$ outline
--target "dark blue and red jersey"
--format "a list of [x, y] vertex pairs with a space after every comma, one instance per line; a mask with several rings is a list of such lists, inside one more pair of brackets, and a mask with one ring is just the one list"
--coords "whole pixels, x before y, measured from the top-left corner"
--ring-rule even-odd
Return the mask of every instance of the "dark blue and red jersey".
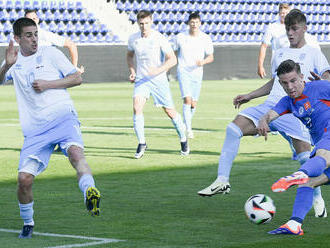
[[293, 99], [288, 96], [283, 97], [277, 104], [273, 109], [276, 112], [280, 115], [283, 115], [287, 113], [291, 113], [302, 121], [304, 125], [308, 128], [312, 137], [314, 144], [315, 144], [320, 140], [322, 136], [325, 132], [330, 131], [330, 82], [328, 81], [321, 80], [319, 81], [307, 82], [301, 96], [297, 98]]

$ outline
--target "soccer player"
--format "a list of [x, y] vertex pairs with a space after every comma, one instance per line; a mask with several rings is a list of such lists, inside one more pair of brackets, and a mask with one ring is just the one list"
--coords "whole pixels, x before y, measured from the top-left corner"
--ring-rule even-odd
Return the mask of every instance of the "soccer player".
[[[275, 54], [272, 67], [273, 78], [260, 88], [249, 93], [235, 97], [233, 101], [236, 108], [245, 103], [251, 100], [262, 96], [269, 95], [265, 102], [255, 107], [248, 108], [240, 112], [233, 121], [227, 126], [225, 139], [220, 156], [218, 168], [218, 177], [210, 186], [198, 192], [201, 196], [211, 196], [217, 193], [229, 193], [230, 189], [229, 178], [233, 161], [237, 155], [241, 137], [249, 135], [256, 135], [258, 133], [256, 128], [261, 117], [269, 111], [285, 94], [284, 90], [279, 83], [276, 74], [276, 70], [282, 61], [288, 59], [292, 59], [296, 61], [300, 64], [305, 80], [307, 80], [311, 71], [320, 74], [325, 79], [330, 79], [330, 67], [326, 59], [321, 50], [307, 45], [304, 36], [306, 29], [306, 18], [300, 10], [294, 9], [285, 17], [285, 24], [288, 38], [290, 42], [290, 47], [278, 49]], [[279, 131], [282, 136], [287, 139], [294, 148], [296, 153], [297, 160], [302, 164], [310, 157], [310, 136], [308, 131], [300, 121], [291, 114], [282, 116], [268, 125], [271, 131]], [[314, 209], [317, 217], [327, 217], [323, 213], [325, 208], [323, 199], [321, 195], [320, 188], [315, 189]]]
[[212, 41], [210, 37], [200, 30], [201, 20], [199, 13], [191, 13], [188, 19], [189, 30], [178, 34], [174, 43], [174, 50], [177, 51], [178, 57], [178, 65], [177, 72], [181, 93], [183, 100], [183, 116], [188, 138], [192, 138], [194, 137], [192, 129], [192, 118], [195, 112], [202, 84], [203, 70], [204, 65], [214, 61], [213, 52], [214, 51]]
[[84, 66], [78, 67], [78, 50], [76, 45], [71, 39], [61, 36], [57, 34], [43, 29], [39, 27], [40, 20], [37, 14], [36, 10], [30, 9], [32, 10], [26, 10], [25, 13], [25, 17], [34, 20], [38, 27], [39, 45], [38, 43], [39, 47], [42, 46], [50, 46], [55, 45], [59, 47], [64, 47], [68, 49], [71, 59], [72, 63], [80, 73], [84, 73]]
[[313, 205], [313, 192], [315, 186], [324, 184], [329, 182], [330, 176], [330, 140], [330, 81], [315, 81], [307, 83], [304, 82], [304, 77], [301, 72], [299, 64], [291, 60], [285, 60], [278, 68], [277, 73], [280, 83], [287, 94], [260, 120], [257, 128], [260, 135], [264, 135], [267, 140], [268, 124], [282, 116], [291, 113], [302, 121], [309, 130], [315, 146], [311, 154], [311, 158], [301, 166], [299, 170], [291, 175], [280, 179], [271, 187], [274, 192], [281, 192], [286, 190], [293, 185], [299, 185], [297, 190], [295, 202], [293, 208], [292, 216], [288, 222], [280, 227], [268, 233], [271, 234], [284, 234], [303, 235], [303, 231], [301, 228], [302, 223], [306, 215]]
[[[181, 148], [181, 155], [189, 155], [189, 150], [187, 138], [185, 132], [184, 124], [179, 113], [175, 109], [170, 90], [169, 83], [165, 72], [176, 64], [176, 57], [172, 49], [170, 44], [164, 36], [151, 28], [152, 24], [152, 16], [151, 12], [142, 9], [137, 15], [137, 20], [140, 31], [131, 35], [128, 42], [127, 62], [129, 70], [129, 80], [135, 83], [133, 97], [133, 117], [134, 129], [139, 143], [134, 157], [138, 159], [142, 157], [147, 147], [144, 132], [144, 122], [143, 109], [146, 102], [151, 94], [156, 106], [161, 106], [172, 122], [180, 138]], [[134, 62], [134, 54], [136, 59], [136, 66]]]
[[96, 189], [91, 170], [85, 159], [79, 121], [72, 101], [66, 89], [72, 87], [80, 85], [82, 81], [80, 72], [71, 64], [64, 54], [54, 47], [38, 47], [38, 31], [36, 23], [28, 18], [20, 18], [13, 24], [14, 38], [19, 46], [19, 50], [13, 46], [13, 41], [10, 42], [5, 55], [5, 60], [0, 69], [0, 83], [12, 79], [14, 83], [15, 88], [21, 126], [24, 137], [24, 143], [21, 151], [18, 172], [18, 187], [17, 194], [19, 202], [20, 215], [24, 222], [23, 229], [18, 238], [31, 238], [34, 226], [32, 185], [35, 177], [46, 169], [53, 150], [56, 144], [60, 146], [63, 152], [68, 158], [77, 173], [79, 187], [83, 193], [86, 206], [91, 215], [99, 215], [100, 192]]
[[[272, 47], [272, 57], [271, 62], [273, 59], [273, 57], [277, 49], [290, 46], [290, 44], [286, 34], [285, 25], [284, 23], [285, 17], [291, 9], [290, 5], [287, 3], [280, 3], [279, 6], [279, 21], [269, 24], [264, 35], [262, 43], [260, 47], [258, 61], [258, 70], [257, 72], [260, 77], [263, 78], [267, 75], [264, 68], [264, 61], [266, 54], [267, 48], [270, 44]], [[305, 39], [308, 44], [315, 47], [319, 48], [319, 46], [316, 37], [306, 33], [305, 35]]]

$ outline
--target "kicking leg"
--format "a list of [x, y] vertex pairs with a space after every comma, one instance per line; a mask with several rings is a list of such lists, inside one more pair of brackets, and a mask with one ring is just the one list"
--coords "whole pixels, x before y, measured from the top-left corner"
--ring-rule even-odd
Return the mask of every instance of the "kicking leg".
[[99, 205], [101, 196], [99, 190], [95, 187], [95, 183], [89, 165], [88, 165], [84, 155], [83, 149], [77, 146], [73, 145], [68, 148], [67, 154], [68, 153], [69, 160], [72, 165], [75, 169], [77, 173], [79, 187], [83, 194], [87, 209], [92, 216], [99, 216]]

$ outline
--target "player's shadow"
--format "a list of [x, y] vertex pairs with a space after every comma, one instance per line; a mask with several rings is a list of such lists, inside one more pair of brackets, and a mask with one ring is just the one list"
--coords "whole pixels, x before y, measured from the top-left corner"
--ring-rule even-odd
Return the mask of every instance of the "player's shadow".
[[127, 133], [125, 132], [115, 132], [99, 131], [82, 131], [83, 134], [88, 134], [103, 135], [127, 135]]

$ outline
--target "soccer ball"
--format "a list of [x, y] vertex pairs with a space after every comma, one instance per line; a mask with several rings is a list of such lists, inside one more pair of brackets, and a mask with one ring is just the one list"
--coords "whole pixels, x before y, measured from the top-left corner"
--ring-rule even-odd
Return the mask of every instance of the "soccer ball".
[[264, 224], [270, 222], [274, 216], [276, 211], [276, 208], [271, 198], [263, 194], [258, 194], [251, 196], [246, 202], [244, 207], [246, 215], [250, 221], [256, 224]]

